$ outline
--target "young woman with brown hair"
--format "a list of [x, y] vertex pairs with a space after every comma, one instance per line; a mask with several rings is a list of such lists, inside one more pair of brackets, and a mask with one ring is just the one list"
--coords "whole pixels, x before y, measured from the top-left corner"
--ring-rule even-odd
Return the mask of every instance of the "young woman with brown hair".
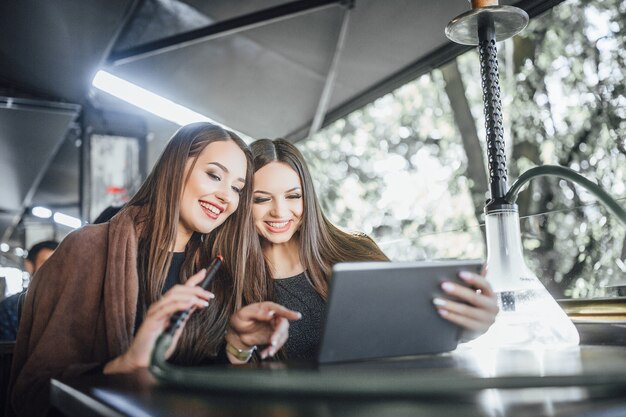
[[[173, 313], [191, 308], [195, 311], [176, 334], [170, 360], [180, 364], [196, 364], [214, 361], [218, 354], [235, 362], [241, 358], [224, 348], [224, 332], [259, 345], [267, 345], [260, 355], [270, 356], [287, 340], [288, 320], [296, 320], [300, 314], [270, 302], [254, 303], [264, 296], [255, 287], [244, 284], [245, 276], [260, 273], [246, 266], [245, 259], [258, 255], [250, 242], [258, 240], [250, 219], [252, 165], [249, 149], [237, 135], [209, 123], [194, 123], [180, 129], [169, 142], [152, 171], [137, 193], [117, 215], [107, 223], [87, 226], [67, 236], [55, 253], [34, 277], [27, 295], [17, 339], [12, 372], [12, 406], [17, 415], [43, 415], [48, 410], [48, 379], [94, 372], [115, 373], [128, 372], [148, 365], [150, 353], [159, 334], [166, 328]], [[208, 292], [196, 286], [205, 276], [204, 268], [216, 254], [222, 254], [225, 262]]]
[[[306, 359], [316, 357], [332, 268], [337, 262], [389, 260], [372, 239], [361, 233], [347, 233], [334, 226], [323, 214], [315, 192], [312, 179], [303, 156], [293, 144], [281, 139], [272, 140], [262, 139], [251, 144], [254, 166], [253, 203], [252, 212], [263, 257], [252, 260], [252, 269], [261, 271], [261, 281], [266, 283], [264, 291], [267, 298], [287, 307], [302, 312], [303, 319], [292, 324], [284, 351], [288, 357]], [[445, 283], [442, 290], [467, 304], [435, 298], [436, 307], [443, 317], [473, 331], [483, 332], [493, 323], [497, 310], [496, 300], [488, 283], [480, 276], [470, 273], [462, 273], [461, 277], [474, 289], [450, 283]], [[247, 346], [238, 345], [242, 349]]]

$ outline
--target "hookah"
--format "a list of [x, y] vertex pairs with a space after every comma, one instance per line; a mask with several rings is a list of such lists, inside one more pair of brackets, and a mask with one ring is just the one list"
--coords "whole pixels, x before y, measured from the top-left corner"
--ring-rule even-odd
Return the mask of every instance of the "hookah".
[[524, 10], [511, 6], [499, 6], [497, 0], [471, 0], [472, 10], [457, 16], [446, 27], [446, 37], [462, 45], [478, 45], [483, 94], [488, 159], [490, 198], [485, 205], [487, 246], [487, 279], [495, 292], [500, 310], [495, 322], [485, 334], [470, 343], [471, 347], [523, 349], [560, 349], [578, 345], [580, 339], [577, 329], [532, 271], [525, 265], [522, 249], [518, 208], [515, 203], [519, 190], [532, 178], [545, 175], [557, 176], [571, 181], [585, 188], [599, 199], [607, 208], [626, 228], [626, 211], [609, 195], [597, 185], [569, 168], [550, 165], [535, 167], [524, 172], [507, 191], [507, 170], [504, 141], [496, 42], [507, 39], [521, 32], [527, 25], [529, 18]]

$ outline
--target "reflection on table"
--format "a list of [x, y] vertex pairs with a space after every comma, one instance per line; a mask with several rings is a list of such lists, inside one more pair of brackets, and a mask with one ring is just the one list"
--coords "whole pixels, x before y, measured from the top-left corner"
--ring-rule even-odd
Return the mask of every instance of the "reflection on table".
[[[626, 414], [626, 348], [619, 346], [583, 346], [572, 350], [546, 351], [478, 351], [461, 348], [450, 354], [418, 357], [305, 369], [274, 364], [263, 369], [251, 369], [244, 367], [214, 367], [202, 369], [205, 385], [168, 383], [158, 380], [146, 370], [127, 375], [105, 376], [89, 376], [68, 380], [52, 380], [52, 403], [60, 411], [69, 416], [95, 415], [106, 416], [164, 416], [168, 415], [207, 416], [376, 416], [384, 415], [471, 416], [561, 416]], [[327, 391], [298, 389], [302, 375], [307, 376], [312, 385], [326, 383]], [[339, 385], [365, 379], [372, 390], [360, 393], [357, 384], [351, 389]], [[239, 383], [238, 387], [218, 385], [227, 376]], [[288, 390], [281, 389], [294, 376], [296, 389]], [[413, 385], [407, 389], [392, 390], [402, 384]]]

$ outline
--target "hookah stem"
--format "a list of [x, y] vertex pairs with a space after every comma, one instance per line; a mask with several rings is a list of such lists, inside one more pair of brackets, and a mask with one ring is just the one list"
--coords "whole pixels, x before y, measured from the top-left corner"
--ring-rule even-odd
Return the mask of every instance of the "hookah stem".
[[[489, 174], [490, 200], [488, 200], [485, 209], [486, 214], [497, 211], [502, 208], [514, 208], [506, 201], [507, 185], [507, 172], [501, 98], [497, 54], [495, 24], [491, 13], [482, 13], [478, 19], [478, 46], [483, 94]], [[498, 255], [500, 259], [496, 261], [501, 265], [509, 264], [510, 250], [509, 242], [511, 238], [505, 220], [498, 215], [496, 218], [499, 223], [497, 229], [499, 233], [497, 244], [499, 246]], [[501, 293], [502, 305], [505, 310], [515, 310], [514, 295], [509, 291]], [[471, 4], [475, 7], [485, 6], [488, 4], [477, 4], [474, 0]], [[496, 0], [488, 5], [498, 4]]]
[[505, 149], [503, 134], [503, 121], [500, 94], [499, 78], [494, 20], [490, 13], [484, 13], [479, 16], [478, 27], [479, 46], [478, 44], [483, 94], [486, 134], [491, 198], [486, 207], [487, 213], [499, 206], [507, 203], [505, 199], [507, 188], [507, 173]]

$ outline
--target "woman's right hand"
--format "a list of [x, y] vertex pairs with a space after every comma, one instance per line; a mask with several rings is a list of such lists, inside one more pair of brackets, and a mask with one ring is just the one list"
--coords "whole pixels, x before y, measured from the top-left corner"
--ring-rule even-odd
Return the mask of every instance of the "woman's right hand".
[[[245, 306], [233, 314], [230, 319], [226, 336], [226, 342], [237, 349], [244, 350], [252, 350], [259, 346], [266, 346], [260, 353], [262, 359], [272, 356], [283, 346], [287, 339], [290, 320], [298, 320], [302, 317], [301, 313], [289, 309], [273, 302], [259, 302]], [[238, 359], [229, 353], [226, 354], [232, 363], [242, 363]]]
[[[183, 285], [176, 285], [166, 292], [162, 298], [150, 306], [142, 323], [137, 331], [129, 348], [125, 353], [106, 364], [102, 372], [106, 374], [131, 372], [136, 369], [148, 366], [152, 350], [158, 337], [169, 325], [171, 316], [175, 313], [189, 309], [195, 310], [208, 307], [208, 301], [214, 298], [214, 294], [197, 286], [206, 276], [206, 270], [203, 269], [191, 277]], [[187, 321], [191, 315], [190, 313], [174, 335], [172, 344], [166, 353], [166, 359], [174, 352], [177, 342]]]

